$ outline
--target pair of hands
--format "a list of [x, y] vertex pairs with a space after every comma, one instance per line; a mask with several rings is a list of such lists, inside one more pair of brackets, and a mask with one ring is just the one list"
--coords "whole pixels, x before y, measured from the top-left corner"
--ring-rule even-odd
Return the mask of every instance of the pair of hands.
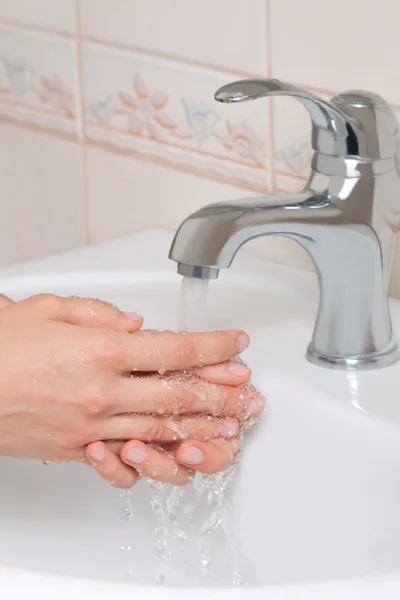
[[[255, 421], [264, 408], [264, 399], [251, 386], [239, 387], [248, 381], [251, 371], [241, 363], [231, 360], [247, 347], [250, 338], [242, 331], [230, 331], [190, 334], [141, 330], [143, 319], [134, 313], [123, 313], [107, 303], [92, 299], [66, 298], [43, 294], [16, 303], [0, 295], [0, 455], [22, 458], [37, 458], [47, 461], [76, 461], [89, 463], [101, 477], [118, 488], [130, 488], [142, 474], [160, 481], [182, 486], [192, 479], [195, 472], [214, 473], [230, 465], [240, 449], [239, 430]], [[161, 366], [166, 375], [158, 374]]]

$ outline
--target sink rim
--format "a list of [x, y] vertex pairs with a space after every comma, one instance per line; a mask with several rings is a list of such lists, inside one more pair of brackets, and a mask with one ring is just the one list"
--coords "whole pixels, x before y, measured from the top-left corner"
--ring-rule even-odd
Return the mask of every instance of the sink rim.
[[[10, 598], [17, 598], [13, 593], [21, 591], [21, 597], [28, 589], [31, 593], [40, 590], [41, 599], [44, 591], [49, 599], [56, 589], [60, 599], [70, 599], [70, 594], [75, 593], [78, 597], [87, 598], [87, 592], [96, 593], [96, 598], [107, 598], [118, 589], [120, 600], [131, 599], [133, 593], [143, 590], [150, 594], [154, 599], [165, 598], [186, 598], [189, 589], [193, 597], [205, 600], [224, 600], [233, 596], [242, 597], [264, 598], [266, 589], [270, 600], [299, 600], [304, 597], [310, 600], [320, 600], [322, 594], [324, 599], [349, 598], [393, 600], [400, 596], [400, 575], [363, 577], [357, 578], [336, 579], [303, 583], [280, 584], [276, 586], [262, 585], [254, 587], [234, 589], [230, 588], [220, 589], [178, 588], [100, 580], [53, 574], [0, 564], [1, 589], [5, 586]], [[179, 285], [180, 278], [173, 269], [138, 267], [119, 269], [89, 267], [77, 270], [72, 267], [66, 268], [65, 262], [58, 271], [53, 268], [34, 273], [0, 273], [0, 280], [2, 292], [22, 290], [40, 282], [47, 281], [54, 285], [58, 282], [69, 284], [79, 283], [90, 284], [109, 281], [161, 284], [172, 284]], [[296, 285], [287, 277], [279, 278], [279, 271], [283, 275], [295, 274], [303, 281], [301, 293], [316, 292], [316, 278], [314, 274], [258, 259], [266, 267], [273, 265], [270, 275], [278, 277], [282, 285]], [[269, 286], [261, 276], [261, 269], [252, 269], [245, 272], [245, 285], [265, 288]], [[237, 270], [225, 270], [220, 281], [228, 285], [243, 284], [243, 269]], [[121, 241], [121, 245], [134, 241], [135, 234]], [[392, 299], [390, 301], [400, 307], [400, 301]], [[97, 246], [106, 252], [107, 244]], [[252, 257], [248, 256], [248, 263], [252, 264]], [[101, 264], [100, 256], [96, 264]], [[27, 268], [33, 268], [31, 263]]]

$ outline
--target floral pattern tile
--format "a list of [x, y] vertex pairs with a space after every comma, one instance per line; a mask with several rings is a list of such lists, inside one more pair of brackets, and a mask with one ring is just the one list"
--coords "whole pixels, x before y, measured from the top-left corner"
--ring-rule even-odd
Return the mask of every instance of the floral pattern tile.
[[75, 87], [75, 70], [73, 42], [46, 35], [41, 35], [13, 28], [0, 27], [0, 111], [3, 116], [41, 124], [76, 133], [77, 125], [77, 95]]
[[169, 62], [134, 54], [103, 49], [95, 44], [87, 44], [84, 53], [84, 72], [86, 117], [86, 131], [89, 138], [106, 141], [157, 156], [161, 155], [172, 162], [192, 163], [201, 170], [207, 162], [207, 168], [223, 172], [228, 180], [241, 178], [265, 190], [266, 178], [268, 127], [266, 104], [260, 103], [237, 106], [221, 105], [214, 101], [213, 95], [217, 88], [231, 80], [227, 75], [194, 68], [190, 69]]

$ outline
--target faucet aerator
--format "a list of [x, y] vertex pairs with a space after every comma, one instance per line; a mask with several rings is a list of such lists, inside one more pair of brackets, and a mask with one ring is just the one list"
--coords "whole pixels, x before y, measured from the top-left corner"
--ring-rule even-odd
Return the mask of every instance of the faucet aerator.
[[219, 269], [212, 267], [206, 267], [190, 265], [178, 262], [177, 271], [181, 276], [199, 279], [217, 279], [219, 274]]

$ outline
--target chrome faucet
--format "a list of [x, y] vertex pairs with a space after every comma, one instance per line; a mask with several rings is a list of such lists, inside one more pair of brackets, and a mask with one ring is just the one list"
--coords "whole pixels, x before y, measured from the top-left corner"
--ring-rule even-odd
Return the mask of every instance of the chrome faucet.
[[393, 337], [388, 307], [388, 287], [394, 252], [395, 228], [390, 217], [400, 210], [400, 178], [397, 166], [397, 157], [399, 140], [398, 123], [394, 112], [387, 102], [378, 95], [364, 91], [350, 91], [336, 96], [328, 101], [295, 86], [278, 80], [249, 79], [232, 83], [220, 88], [214, 96], [217, 101], [227, 103], [247, 101], [267, 96], [282, 95], [294, 96], [305, 106], [311, 118], [313, 156], [310, 176], [304, 190], [293, 195], [269, 195], [256, 198], [208, 205], [190, 215], [179, 227], [170, 250], [170, 258], [178, 263], [178, 272], [183, 276], [212, 279], [217, 277], [220, 268], [229, 267], [238, 249], [249, 240], [262, 235], [278, 235], [292, 238], [307, 250], [316, 267], [320, 290], [320, 302], [312, 340], [308, 347], [307, 357], [313, 364], [340, 369], [356, 369], [389, 366], [400, 359], [399, 350]]

